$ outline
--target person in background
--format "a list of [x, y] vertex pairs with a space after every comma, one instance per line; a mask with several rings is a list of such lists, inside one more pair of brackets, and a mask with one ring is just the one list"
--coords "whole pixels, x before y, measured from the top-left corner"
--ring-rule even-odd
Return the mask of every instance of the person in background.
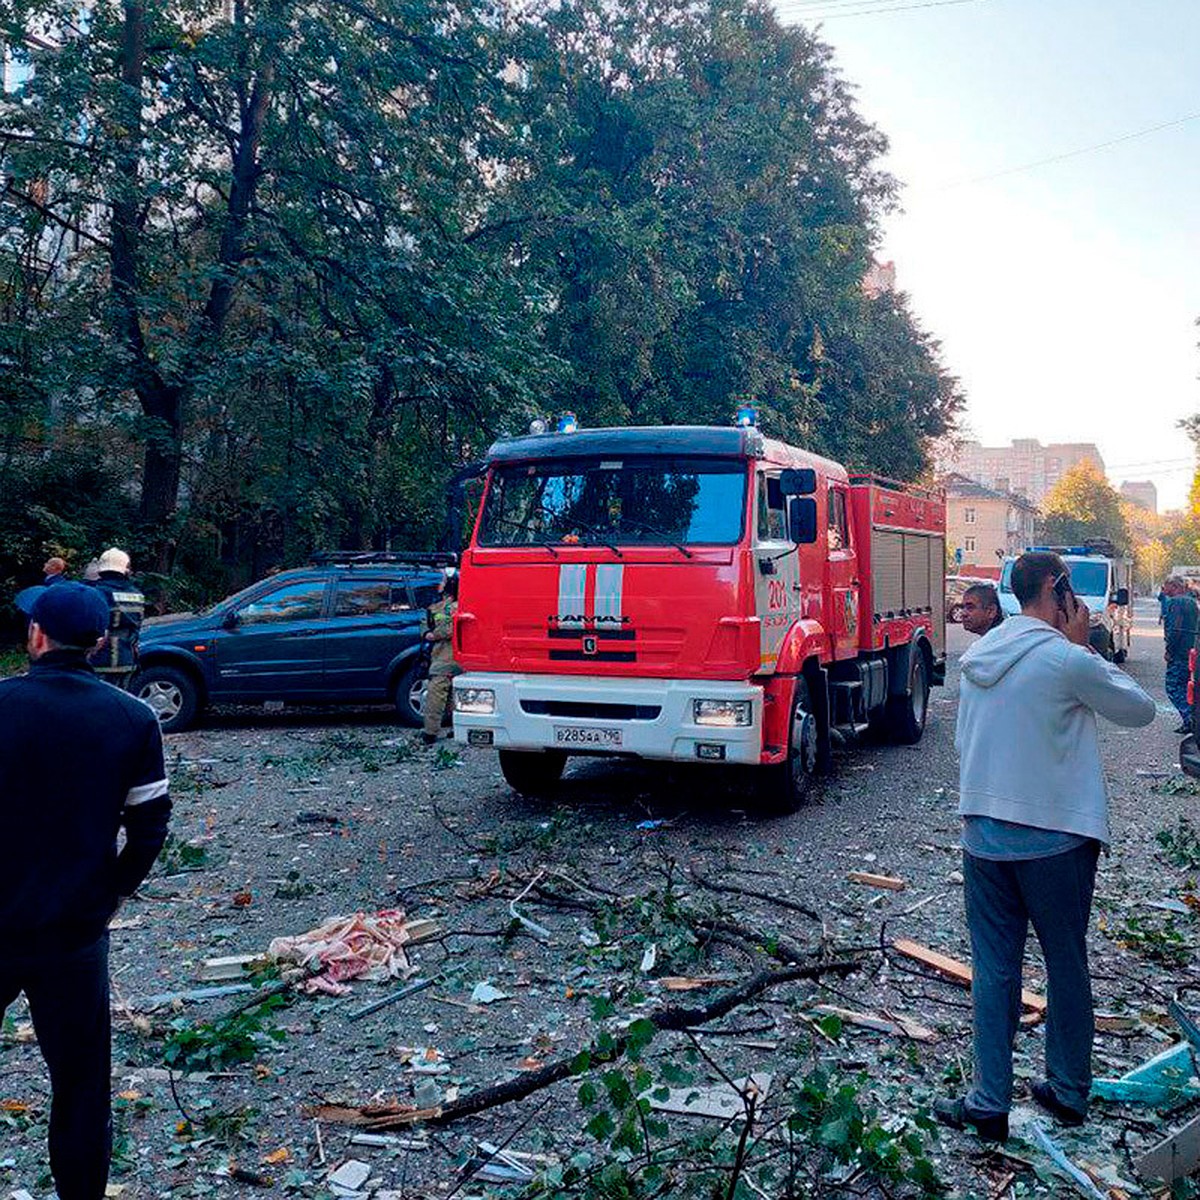
[[965, 908], [971, 942], [974, 1076], [967, 1095], [935, 1102], [937, 1119], [956, 1128], [973, 1127], [984, 1140], [1005, 1141], [1013, 1088], [1013, 1046], [1021, 1011], [1022, 963], [1031, 922], [1045, 959], [1049, 1000], [1045, 1030], [1045, 1078], [1030, 1085], [1034, 1101], [1065, 1125], [1080, 1125], [1087, 1116], [1094, 1020], [1087, 952], [1087, 931], [1100, 849], [1109, 842], [1108, 802], [1097, 729], [1097, 715], [1126, 727], [1148, 726], [1156, 715], [1155, 701], [1125, 672], [1106, 661], [1089, 646], [1089, 612], [1070, 589], [1070, 576], [1060, 556], [1047, 552], [1027, 552], [1014, 562], [1010, 583], [1022, 610], [964, 653], [956, 744], [959, 754]]
[[20, 606], [29, 619], [27, 647], [31, 662], [27, 675], [0, 680], [0, 940], [0, 1019], [22, 990], [26, 996], [37, 1041], [49, 1072], [52, 1092], [48, 1134], [50, 1166], [60, 1200], [103, 1200], [112, 1149], [110, 997], [107, 926], [122, 899], [133, 894], [150, 870], [165, 841], [171, 808], [159, 725], [149, 706], [98, 681], [85, 658], [106, 633], [110, 613], [102, 593], [81, 583], [69, 582], [26, 590]]
[[44, 585], [48, 586], [66, 581], [66, 562], [62, 557], [54, 556], [47, 560], [43, 567]]
[[1190, 733], [1192, 721], [1192, 707], [1187, 700], [1187, 688], [1189, 680], [1188, 663], [1189, 652], [1195, 644], [1200, 614], [1195, 598], [1182, 579], [1172, 577], [1163, 585], [1167, 595], [1163, 610], [1165, 677], [1166, 694], [1180, 715], [1181, 724], [1175, 731], [1180, 734]]
[[439, 588], [439, 598], [428, 610], [429, 630], [424, 637], [431, 645], [429, 676], [423, 704], [423, 742], [428, 745], [436, 741], [440, 733], [451, 694], [453, 677], [462, 671], [453, 658], [453, 620], [457, 607], [458, 578], [456, 573], [446, 573]]
[[989, 584], [976, 584], [965, 590], [961, 604], [961, 624], [967, 632], [977, 635], [984, 635], [1004, 622], [1004, 615], [996, 588]]
[[99, 566], [97, 560], [91, 560], [85, 566], [82, 577], [83, 581], [89, 583], [93, 583], [97, 581], [99, 577]]
[[105, 551], [97, 561], [98, 575], [93, 585], [107, 600], [111, 611], [106, 643], [88, 658], [96, 673], [109, 682], [122, 689], [126, 686], [137, 664], [139, 635], [145, 609], [145, 597], [130, 579], [131, 563], [129, 555], [117, 547]]

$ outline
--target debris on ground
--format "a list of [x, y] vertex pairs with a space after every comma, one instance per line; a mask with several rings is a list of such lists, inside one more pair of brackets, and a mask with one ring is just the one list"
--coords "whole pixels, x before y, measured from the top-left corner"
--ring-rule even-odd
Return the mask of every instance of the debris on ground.
[[318, 927], [300, 935], [274, 938], [269, 944], [268, 955], [275, 960], [295, 962], [311, 973], [302, 986], [304, 990], [339, 996], [349, 994], [345, 981], [359, 979], [377, 982], [406, 977], [415, 970], [404, 951], [406, 946], [436, 933], [436, 922], [409, 923], [401, 910], [383, 910], [371, 915], [362, 912], [329, 918]]

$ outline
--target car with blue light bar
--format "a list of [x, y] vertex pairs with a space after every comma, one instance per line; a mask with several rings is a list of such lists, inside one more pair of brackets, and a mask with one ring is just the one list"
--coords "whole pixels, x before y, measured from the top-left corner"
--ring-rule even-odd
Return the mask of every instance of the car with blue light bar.
[[[1089, 644], [1107, 660], [1120, 664], [1125, 661], [1130, 648], [1133, 625], [1132, 592], [1133, 561], [1116, 551], [1110, 541], [1098, 540], [1074, 546], [1029, 546], [1027, 552], [1038, 551], [1055, 553], [1061, 557], [1069, 572], [1073, 592], [1087, 606], [1090, 616]], [[1011, 586], [1012, 567], [1017, 557], [1011, 556], [1004, 560], [998, 588], [1002, 608], [1006, 616], [1016, 615], [1021, 609]]]

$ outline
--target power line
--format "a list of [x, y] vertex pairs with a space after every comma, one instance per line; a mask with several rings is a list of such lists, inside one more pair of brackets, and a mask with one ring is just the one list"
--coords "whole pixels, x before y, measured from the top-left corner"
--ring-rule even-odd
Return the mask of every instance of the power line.
[[1141, 129], [1101, 142], [1081, 147], [988, 174], [944, 185], [938, 189], [943, 191], [973, 185], [1024, 172], [1116, 146], [1158, 132], [1200, 119], [1200, 111]]
[[[805, 12], [785, 14], [793, 18], [806, 21], [821, 21], [852, 17], [910, 11], [920, 9], [934, 8], [980, 2], [980, 0], [925, 0], [920, 3], [908, 3], [893, 7], [864, 8], [856, 11], [844, 12], [820, 12], [810, 15]], [[826, 8], [837, 0], [826, 0]], [[862, 0], [869, 3], [873, 0]], [[779, 15], [785, 15], [781, 10]]]
[[1186, 465], [1190, 466], [1196, 464], [1196, 456], [1192, 456], [1130, 463], [1120, 463], [1108, 465], [1106, 469], [1113, 471], [1126, 471], [1136, 469], [1145, 469], [1157, 467], [1169, 467]]
[[797, 11], [807, 10], [812, 11], [850, 7], [876, 7], [886, 3], [900, 3], [902, 0], [783, 0], [775, 8]]

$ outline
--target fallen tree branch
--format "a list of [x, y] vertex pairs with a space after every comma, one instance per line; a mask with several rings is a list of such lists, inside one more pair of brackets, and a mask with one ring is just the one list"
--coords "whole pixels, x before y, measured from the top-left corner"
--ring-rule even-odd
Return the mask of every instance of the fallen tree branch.
[[820, 914], [808, 907], [785, 897], [777, 896], [769, 893], [712, 880], [700, 874], [694, 866], [689, 866], [689, 876], [694, 882], [705, 889], [719, 893], [739, 895], [750, 898], [761, 900], [798, 913], [817, 921], [822, 921]]
[[[306, 1110], [308, 1117], [380, 1129], [401, 1128], [419, 1122], [441, 1126], [495, 1107], [518, 1101], [570, 1077], [576, 1070], [577, 1054], [470, 1093], [437, 1108], [419, 1109], [411, 1106], [377, 1105], [357, 1108], [341, 1105], [320, 1106]], [[761, 971], [702, 1006], [667, 1006], [650, 1013], [647, 1018], [658, 1032], [679, 1032], [712, 1022], [766, 991], [785, 983], [818, 979], [828, 974], [846, 975], [862, 968], [863, 958], [829, 959]], [[626, 1054], [630, 1039], [623, 1034], [603, 1049], [595, 1041], [582, 1050], [591, 1066], [614, 1061]]]

